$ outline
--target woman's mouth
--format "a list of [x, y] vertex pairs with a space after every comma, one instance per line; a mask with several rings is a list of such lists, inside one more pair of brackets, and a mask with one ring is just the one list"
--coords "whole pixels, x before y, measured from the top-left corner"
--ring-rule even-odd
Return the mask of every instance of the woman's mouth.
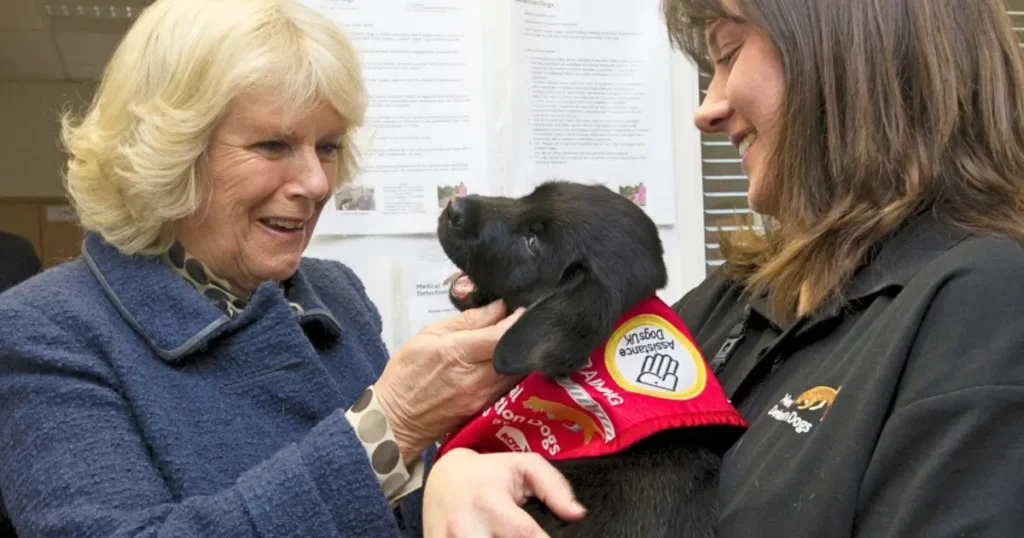
[[742, 139], [738, 145], [739, 154], [742, 159], [749, 149], [752, 144], [756, 141], [757, 137], [757, 132], [751, 132]]
[[290, 219], [274, 218], [259, 219], [260, 223], [274, 231], [282, 233], [292, 233], [301, 231], [305, 228], [306, 221]]

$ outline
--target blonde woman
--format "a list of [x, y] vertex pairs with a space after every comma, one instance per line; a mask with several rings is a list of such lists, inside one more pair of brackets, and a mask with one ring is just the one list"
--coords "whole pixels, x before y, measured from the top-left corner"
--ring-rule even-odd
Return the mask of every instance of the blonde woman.
[[381, 319], [356, 276], [341, 263], [302, 258], [321, 209], [334, 191], [350, 179], [355, 163], [350, 136], [363, 119], [365, 98], [356, 54], [336, 25], [296, 0], [158, 0], [141, 14], [113, 56], [92, 103], [82, 118], [66, 118], [63, 134], [70, 155], [66, 186], [87, 232], [82, 256], [2, 295], [0, 309], [0, 530], [10, 524], [21, 536], [389, 536], [418, 532], [420, 490], [431, 443], [512, 384], [496, 377], [490, 362], [493, 346], [515, 318], [497, 303], [430, 326], [389, 357], [380, 337]]

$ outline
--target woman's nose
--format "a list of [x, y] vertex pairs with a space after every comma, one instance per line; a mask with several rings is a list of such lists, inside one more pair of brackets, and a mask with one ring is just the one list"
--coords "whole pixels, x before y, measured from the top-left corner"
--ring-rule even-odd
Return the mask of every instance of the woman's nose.
[[337, 167], [333, 161], [322, 161], [313, 150], [312, 155], [304, 154], [296, 166], [296, 178], [292, 182], [295, 188], [293, 193], [313, 200], [321, 200], [327, 197], [331, 189], [331, 179]]
[[694, 117], [694, 122], [697, 128], [704, 132], [710, 133], [723, 131], [726, 122], [733, 112], [732, 108], [725, 94], [721, 77], [714, 77]]

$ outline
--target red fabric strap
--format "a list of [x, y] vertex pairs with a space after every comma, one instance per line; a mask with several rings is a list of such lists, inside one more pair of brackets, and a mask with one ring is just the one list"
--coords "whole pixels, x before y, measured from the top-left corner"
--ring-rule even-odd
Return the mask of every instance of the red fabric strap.
[[616, 453], [657, 432], [671, 428], [716, 425], [745, 428], [749, 425], [728, 400], [681, 320], [669, 306], [655, 296], [641, 302], [619, 319], [610, 338], [591, 353], [587, 364], [568, 376], [549, 379], [537, 373], [530, 374], [509, 392], [458, 431], [448, 436], [440, 447], [438, 458], [454, 448], [465, 447], [480, 452], [537, 452], [552, 460], [583, 458]]

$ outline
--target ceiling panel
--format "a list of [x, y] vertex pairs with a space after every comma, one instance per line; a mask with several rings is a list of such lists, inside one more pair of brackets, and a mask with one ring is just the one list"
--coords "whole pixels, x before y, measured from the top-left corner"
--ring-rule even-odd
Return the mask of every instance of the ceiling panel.
[[0, 30], [12, 29], [27, 30], [44, 30], [47, 28], [45, 19], [37, 4], [32, 0], [0, 0]]
[[0, 79], [8, 80], [43, 81], [60, 81], [68, 78], [51, 33], [47, 31], [0, 30]]
[[56, 32], [56, 39], [59, 50], [67, 66], [69, 76], [74, 80], [93, 80], [99, 78], [105, 65], [116, 48], [122, 36], [121, 34], [108, 33]]
[[55, 0], [0, 0], [0, 81], [56, 81], [77, 82], [94, 80], [99, 77], [110, 56], [134, 17], [151, 0], [106, 0], [81, 3]]

